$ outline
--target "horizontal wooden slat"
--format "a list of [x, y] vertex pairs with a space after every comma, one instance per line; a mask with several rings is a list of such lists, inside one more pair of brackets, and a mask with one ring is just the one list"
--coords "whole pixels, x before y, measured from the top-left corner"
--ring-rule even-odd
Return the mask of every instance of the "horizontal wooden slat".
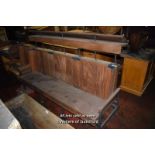
[[125, 39], [124, 35], [120, 35], [104, 34], [98, 33], [88, 32], [90, 33], [86, 32], [88, 33], [84, 32], [60, 32], [44, 31], [38, 31], [30, 30], [28, 34], [31, 35], [44, 35], [53, 36], [57, 36], [62, 37], [60, 36], [66, 37], [70, 37], [74, 38], [73, 37], [77, 38], [90, 39], [105, 40], [109, 41], [122, 42], [127, 43], [126, 39]]
[[30, 117], [35, 125], [35, 127], [42, 129], [73, 129], [72, 125], [60, 123], [64, 121], [58, 117], [53, 113], [41, 105], [35, 100], [29, 96], [25, 94], [20, 94], [22, 95], [18, 96], [7, 102], [6, 103], [10, 110], [13, 108], [23, 107], [28, 114], [30, 116], [26, 118], [28, 118]]
[[123, 43], [114, 42], [98, 40], [91, 39], [93, 40], [87, 39], [72, 38], [66, 37], [59, 37], [49, 36], [33, 35], [34, 36], [29, 36], [29, 41], [38, 42], [47, 43], [53, 45], [68, 46], [76, 48], [81, 48], [93, 51], [98, 51], [107, 53], [120, 54], [121, 52], [122, 46], [126, 45]]

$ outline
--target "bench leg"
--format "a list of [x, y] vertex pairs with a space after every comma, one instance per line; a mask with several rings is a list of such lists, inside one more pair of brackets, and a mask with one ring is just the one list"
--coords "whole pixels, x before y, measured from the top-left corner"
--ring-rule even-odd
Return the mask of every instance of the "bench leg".
[[[97, 128], [101, 128], [100, 129], [104, 127], [107, 122], [113, 117], [111, 116], [115, 116], [114, 115], [118, 109], [119, 107], [119, 99], [118, 94], [115, 98], [115, 99], [112, 100], [110, 104], [108, 104], [108, 106], [101, 111], [99, 116], [98, 121]], [[103, 116], [105, 112], [106, 111], [110, 108], [112, 108], [112, 111], [110, 112], [106, 118]]]

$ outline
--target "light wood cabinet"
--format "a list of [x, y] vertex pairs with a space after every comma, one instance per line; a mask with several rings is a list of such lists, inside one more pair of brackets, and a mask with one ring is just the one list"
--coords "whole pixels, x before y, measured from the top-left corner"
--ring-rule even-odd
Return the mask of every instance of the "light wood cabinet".
[[153, 62], [149, 61], [150, 60], [145, 60], [133, 57], [124, 57], [123, 70], [121, 82], [121, 89], [127, 92], [134, 94], [138, 96], [141, 96], [149, 84], [153, 77]]

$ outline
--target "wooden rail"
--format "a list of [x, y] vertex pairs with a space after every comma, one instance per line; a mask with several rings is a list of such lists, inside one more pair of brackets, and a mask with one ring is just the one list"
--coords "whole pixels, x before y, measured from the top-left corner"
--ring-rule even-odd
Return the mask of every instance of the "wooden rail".
[[69, 46], [75, 48], [80, 48], [89, 50], [93, 51], [97, 51], [101, 52], [106, 53], [120, 54], [121, 52], [122, 47], [127, 45], [127, 43], [116, 42], [112, 41], [106, 41], [102, 40], [88, 39], [68, 37], [49, 36], [46, 35], [33, 35], [29, 36], [29, 41], [34, 42], [48, 43], [49, 44], [59, 46]]

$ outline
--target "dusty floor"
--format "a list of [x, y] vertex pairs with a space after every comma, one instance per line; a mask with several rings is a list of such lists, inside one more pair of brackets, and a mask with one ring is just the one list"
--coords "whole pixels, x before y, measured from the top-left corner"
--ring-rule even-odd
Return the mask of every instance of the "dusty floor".
[[[153, 80], [145, 92], [142, 97], [138, 97], [134, 95], [121, 91], [120, 96], [120, 109], [107, 125], [107, 128], [118, 128], [116, 129], [125, 128], [131, 129], [136, 128], [155, 128], [155, 80]], [[0, 73], [0, 98], [4, 101], [8, 100], [12, 98], [17, 95], [17, 92], [16, 91], [19, 86], [19, 83], [13, 78], [9, 77], [5, 74]]]

